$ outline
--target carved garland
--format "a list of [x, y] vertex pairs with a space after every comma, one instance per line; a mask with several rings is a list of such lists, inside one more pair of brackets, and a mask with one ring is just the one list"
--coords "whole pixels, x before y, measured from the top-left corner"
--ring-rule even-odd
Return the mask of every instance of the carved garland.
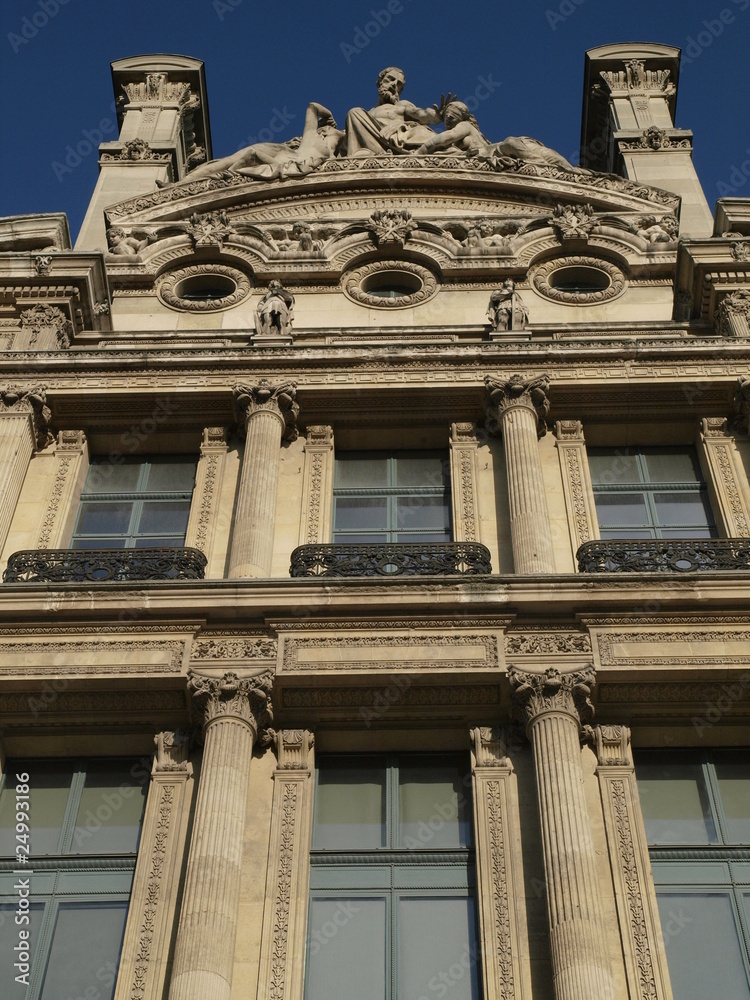
[[319, 541], [320, 517], [322, 498], [322, 489], [324, 458], [320, 452], [316, 452], [311, 455], [310, 485], [309, 496], [307, 532], [307, 542], [313, 544]]
[[[559, 257], [536, 266], [530, 272], [530, 277], [535, 288], [544, 296], [557, 302], [576, 305], [598, 303], [616, 298], [623, 293], [626, 287], [626, 280], [622, 271], [611, 262], [596, 257], [578, 256]], [[605, 273], [609, 280], [609, 287], [591, 292], [570, 292], [552, 286], [549, 279], [557, 270], [573, 267], [586, 267]]]
[[76, 460], [78, 456], [68, 455], [60, 458], [58, 467], [51, 494], [43, 520], [36, 547], [40, 549], [48, 549], [51, 536], [57, 517], [61, 500], [71, 464]]
[[580, 454], [578, 448], [566, 448], [565, 460], [575, 521], [575, 525], [578, 542], [582, 544], [592, 538], [589, 528], [589, 520], [586, 505]]
[[[248, 295], [251, 289], [250, 279], [239, 270], [223, 265], [207, 263], [180, 268], [167, 273], [157, 282], [156, 291], [161, 301], [171, 308], [203, 313], [219, 311], [236, 305]], [[234, 283], [234, 291], [220, 298], [208, 300], [195, 300], [184, 298], [176, 293], [175, 288], [184, 280], [206, 275], [216, 275], [228, 278]]]
[[210, 454], [205, 457], [205, 469], [198, 524], [194, 543], [196, 547], [205, 553], [208, 530], [212, 517], [212, 513], [219, 461], [218, 455]]
[[149, 869], [144, 915], [134, 969], [134, 978], [129, 1000], [144, 1000], [147, 973], [151, 957], [151, 949], [153, 942], [155, 920], [161, 893], [164, 866], [167, 855], [167, 850], [174, 800], [175, 785], [163, 784], [161, 788], [161, 795], [158, 810], [158, 818]]
[[[361, 304], [378, 308], [391, 309], [409, 307], [423, 303], [433, 297], [438, 292], [438, 284], [436, 278], [427, 268], [409, 261], [397, 260], [382, 260], [366, 264], [349, 272], [342, 279], [343, 290], [348, 297]], [[371, 276], [384, 272], [401, 272], [416, 276], [421, 283], [420, 288], [411, 294], [391, 299], [373, 295], [363, 290], [362, 282]]]
[[721, 476], [723, 485], [732, 513], [736, 535], [742, 537], [750, 536], [750, 531], [740, 493], [738, 488], [728, 445], [724, 444], [712, 444], [712, 448], [715, 453]]
[[506, 853], [501, 802], [501, 781], [491, 780], [485, 783], [490, 837], [490, 849], [496, 934], [495, 941], [495, 952], [500, 983], [500, 997], [504, 1000], [511, 1000], [515, 996], [511, 942], [510, 907], [507, 889]]
[[272, 956], [270, 979], [269, 1000], [285, 1000], [285, 976], [287, 964], [287, 953], [294, 854], [294, 848], [300, 787], [299, 782], [284, 782], [281, 824], [281, 840], [279, 848], [279, 863], [276, 882], [276, 893], [274, 903]]
[[467, 449], [463, 449], [460, 458], [461, 504], [464, 540], [471, 542], [477, 541], [475, 527], [474, 477], [472, 455]]

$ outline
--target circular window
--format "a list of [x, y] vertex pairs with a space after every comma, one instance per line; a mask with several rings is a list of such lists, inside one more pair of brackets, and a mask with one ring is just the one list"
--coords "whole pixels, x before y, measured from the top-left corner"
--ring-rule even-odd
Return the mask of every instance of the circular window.
[[423, 266], [404, 261], [378, 261], [360, 267], [348, 273], [343, 280], [343, 287], [348, 296], [361, 304], [378, 307], [395, 308], [416, 305], [432, 297], [439, 290], [435, 276]]
[[227, 266], [215, 264], [205, 264], [181, 268], [163, 275], [157, 286], [157, 293], [162, 301], [172, 308], [193, 311], [214, 311], [227, 308], [238, 303], [249, 293], [251, 286], [249, 278], [238, 270]]
[[570, 257], [551, 260], [541, 264], [531, 270], [530, 277], [535, 288], [546, 297], [555, 301], [573, 304], [595, 303], [612, 299], [623, 292], [626, 284], [624, 275], [619, 268], [607, 261], [591, 257]]

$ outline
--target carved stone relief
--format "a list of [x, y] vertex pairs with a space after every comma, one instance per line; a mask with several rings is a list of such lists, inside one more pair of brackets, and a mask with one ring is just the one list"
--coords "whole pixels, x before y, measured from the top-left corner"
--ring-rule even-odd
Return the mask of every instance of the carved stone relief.
[[86, 449], [86, 439], [83, 431], [59, 431], [55, 452], [57, 467], [47, 505], [43, 515], [37, 538], [36, 547], [40, 549], [60, 547], [67, 539], [63, 538], [66, 518], [72, 507], [74, 490]]
[[481, 542], [478, 502], [477, 458], [478, 441], [475, 424], [467, 423], [452, 423], [450, 443], [451, 477], [451, 492], [453, 508], [454, 541]]
[[583, 543], [599, 537], [595, 503], [588, 462], [582, 422], [575, 420], [556, 421], [555, 431], [570, 533], [573, 556]]
[[299, 544], [325, 544], [331, 541], [334, 462], [334, 444], [332, 427], [326, 425], [308, 425], [305, 446], [303, 496], [299, 535]]
[[205, 554], [210, 563], [219, 516], [219, 500], [221, 495], [227, 451], [226, 430], [222, 427], [206, 427], [203, 432], [195, 483], [186, 533], [185, 545], [197, 548]]
[[733, 438], [729, 432], [727, 418], [704, 418], [701, 422], [701, 443], [719, 507], [718, 513], [723, 524], [724, 532], [727, 537], [750, 537], [750, 501], [747, 495], [747, 478], [740, 464]]

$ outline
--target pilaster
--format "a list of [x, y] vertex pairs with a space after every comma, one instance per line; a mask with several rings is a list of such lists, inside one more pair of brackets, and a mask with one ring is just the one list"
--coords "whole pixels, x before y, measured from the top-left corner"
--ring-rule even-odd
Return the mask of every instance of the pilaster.
[[203, 722], [204, 751], [184, 887], [169, 996], [170, 1000], [226, 1000], [230, 999], [239, 903], [239, 888], [251, 758], [258, 737], [265, 734], [271, 718], [269, 695], [272, 679], [270, 672], [243, 678], [229, 671], [220, 677], [209, 677], [191, 672], [188, 683], [196, 713]]
[[555, 432], [573, 555], [584, 542], [599, 538], [598, 523], [595, 510], [595, 502], [588, 461], [582, 422], [575, 420], [556, 421]]
[[593, 715], [590, 697], [596, 679], [592, 666], [565, 674], [552, 667], [542, 673], [523, 672], [512, 666], [508, 670], [516, 715], [525, 722], [533, 749], [542, 839], [554, 985], [557, 1000], [587, 1000], [592, 997], [616, 1000], [614, 980], [603, 925], [603, 911], [596, 867], [596, 858], [585, 798], [580, 742], [581, 724]]
[[34, 451], [45, 447], [52, 439], [49, 431], [50, 411], [46, 403], [45, 387], [24, 388], [10, 386], [0, 390], [0, 552], [5, 544], [31, 458]]
[[655, 892], [651, 875], [647, 843], [641, 813], [630, 746], [630, 730], [625, 726], [603, 725], [588, 730], [598, 763], [597, 769], [619, 926], [624, 955], [629, 997], [633, 1000], [673, 1000]]
[[332, 427], [325, 425], [312, 425], [307, 428], [305, 447], [303, 494], [299, 536], [299, 544], [327, 544], [331, 539], [334, 467], [334, 443]]
[[222, 427], [208, 427], [204, 429], [196, 475], [195, 485], [186, 534], [185, 545], [197, 548], [205, 554], [210, 568], [214, 542], [220, 515], [220, 500], [225, 468], [227, 451], [226, 430]]
[[554, 573], [555, 567], [549, 515], [537, 439], [546, 433], [546, 418], [549, 408], [549, 377], [545, 375], [527, 379], [515, 373], [510, 379], [485, 378], [487, 429], [490, 433], [502, 434], [505, 452], [509, 497], [510, 521], [515, 573]]
[[720, 418], [705, 418], [701, 421], [699, 438], [702, 454], [706, 464], [708, 473], [707, 479], [713, 492], [714, 509], [724, 534], [728, 537], [750, 537], [750, 505], [747, 492], [747, 479], [741, 466], [732, 435], [728, 432], [728, 419]]
[[73, 529], [73, 522], [77, 513], [76, 494], [80, 494], [88, 467], [88, 449], [85, 434], [82, 430], [67, 430], [58, 432], [54, 453], [55, 470], [52, 485], [45, 510], [42, 517], [36, 540], [36, 548], [43, 549], [61, 547], [68, 543]]
[[280, 730], [275, 735], [278, 764], [274, 777], [269, 853], [258, 991], [257, 995], [271, 1000], [302, 1000], [309, 880], [309, 860], [312, 838], [314, 751], [314, 735], [309, 730]]
[[478, 441], [475, 423], [452, 423], [451, 428], [450, 445], [451, 487], [453, 511], [453, 522], [454, 542], [481, 542], [478, 504], [477, 481], [477, 459]]
[[234, 388], [234, 404], [239, 426], [245, 437], [245, 448], [240, 471], [238, 494], [235, 509], [229, 569], [229, 578], [254, 577], [269, 577], [273, 550], [276, 500], [282, 440], [293, 440], [297, 437], [296, 420], [299, 408], [295, 400], [296, 383], [287, 383], [275, 386], [261, 380], [256, 386], [239, 385]]
[[187, 759], [190, 743], [190, 732], [182, 730], [160, 732], [155, 738], [157, 749], [153, 763], [140, 844], [114, 1000], [162, 1000], [168, 970], [180, 875], [184, 861], [189, 813], [193, 790], [192, 766]]
[[510, 759], [506, 756], [507, 732], [500, 728], [476, 727], [470, 731], [472, 746], [472, 777], [481, 950], [485, 1000], [520, 1000], [531, 996], [528, 942], [523, 894], [522, 861], [520, 850], [521, 838], [516, 777]]

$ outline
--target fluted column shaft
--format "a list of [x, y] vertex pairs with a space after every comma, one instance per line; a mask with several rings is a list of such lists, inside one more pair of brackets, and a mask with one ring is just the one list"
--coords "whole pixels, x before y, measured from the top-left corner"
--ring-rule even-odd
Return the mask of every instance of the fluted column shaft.
[[515, 376], [504, 382], [487, 377], [488, 401], [488, 430], [503, 434], [509, 497], [510, 523], [515, 572], [519, 574], [555, 572], [555, 567], [550, 522], [538, 445], [539, 436], [546, 431], [544, 420], [548, 407], [546, 396], [549, 385], [546, 377], [529, 380]]
[[196, 704], [203, 705], [205, 717], [203, 758], [174, 958], [169, 1000], [230, 1000], [239, 904], [239, 890], [251, 757], [259, 729], [269, 721], [268, 694], [270, 675], [245, 679], [226, 673], [221, 679], [192, 676], [190, 683]]
[[246, 440], [235, 512], [228, 574], [230, 578], [253, 577], [269, 577], [271, 570], [273, 548], [276, 501], [282, 439], [290, 440], [297, 436], [295, 421], [298, 408], [294, 400], [295, 388], [293, 384], [275, 387], [262, 383], [255, 387], [239, 386], [234, 389], [235, 405]]
[[596, 861], [585, 797], [580, 744], [580, 713], [589, 708], [588, 695], [594, 682], [593, 669], [564, 675], [551, 668], [544, 674], [523, 673], [512, 668], [509, 674], [517, 705], [523, 710], [533, 749], [541, 829], [553, 972], [556, 1000], [615, 1000], [615, 989], [604, 931], [603, 910], [596, 869]]
[[0, 552], [5, 544], [31, 458], [36, 446], [42, 447], [47, 443], [49, 414], [43, 389], [23, 390], [13, 387], [0, 391]]

